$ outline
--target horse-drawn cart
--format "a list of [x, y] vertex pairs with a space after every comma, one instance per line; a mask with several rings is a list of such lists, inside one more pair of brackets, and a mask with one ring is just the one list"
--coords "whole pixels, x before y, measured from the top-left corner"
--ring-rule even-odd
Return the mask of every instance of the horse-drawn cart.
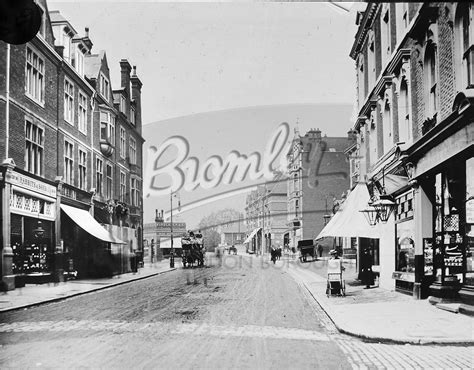
[[202, 235], [200, 234], [194, 234], [193, 232], [189, 232], [187, 236], [183, 237], [181, 241], [182, 243], [182, 263], [184, 268], [188, 267], [192, 267], [196, 264], [198, 266], [204, 266], [204, 253], [205, 253]]
[[312, 261], [313, 261], [317, 259], [317, 255], [316, 246], [315, 247], [314, 242], [311, 238], [306, 240], [302, 240], [298, 241], [298, 248], [300, 251], [300, 261], [303, 262], [307, 262], [307, 261], [310, 256]]

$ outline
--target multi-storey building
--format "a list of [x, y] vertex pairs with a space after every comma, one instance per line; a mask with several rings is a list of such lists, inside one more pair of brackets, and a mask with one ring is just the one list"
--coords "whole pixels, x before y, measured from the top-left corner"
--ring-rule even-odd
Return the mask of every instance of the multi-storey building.
[[250, 192], [246, 199], [246, 208], [245, 206], [247, 225], [247, 237], [243, 243], [248, 243], [247, 250], [252, 253], [267, 253], [271, 246], [278, 246], [283, 247], [283, 236], [287, 228], [286, 222], [287, 216], [287, 204], [286, 179], [279, 177], [273, 181], [257, 187], [257, 189]]
[[[325, 225], [325, 217], [333, 207], [334, 200], [339, 199], [349, 186], [349, 163], [345, 150], [354, 143], [356, 135], [350, 130], [347, 137], [322, 137], [320, 130], [311, 129], [302, 137], [296, 129], [291, 148], [287, 155], [288, 170], [287, 203], [287, 231], [284, 236], [284, 244], [296, 248], [299, 240], [315, 239]], [[323, 245], [332, 245], [333, 239], [319, 241]]]
[[374, 201], [382, 195], [390, 196], [396, 208], [386, 224], [379, 222], [376, 227], [380, 233], [380, 285], [411, 293], [418, 298], [430, 295], [440, 299], [448, 297], [474, 301], [474, 269], [473, 265], [474, 237], [473, 198], [474, 190], [474, 124], [474, 28], [473, 23], [474, 7], [472, 3], [437, 3], [369, 3], [364, 12], [359, 12], [357, 18], [358, 31], [350, 54], [357, 66], [358, 118], [354, 127], [358, 134], [358, 152], [360, 177], [367, 180]]
[[[87, 28], [84, 36], [80, 36], [70, 23], [58, 12], [48, 12], [46, 1], [38, 1], [44, 13], [41, 29], [34, 39], [22, 45], [10, 45], [0, 41], [0, 115], [2, 215], [2, 276], [4, 289], [11, 289], [26, 282], [35, 283], [64, 278], [64, 272], [80, 277], [119, 273], [130, 270], [130, 257], [141, 252], [142, 209], [141, 200], [141, 117], [140, 95], [141, 83], [135, 73], [127, 81], [122, 70], [122, 91], [116, 92], [124, 97], [128, 112], [124, 115], [114, 103], [105, 53], [91, 54], [92, 43]], [[125, 140], [136, 140], [136, 162], [120, 163], [118, 150], [119, 134], [115, 129], [116, 122], [126, 129]], [[123, 173], [125, 177], [124, 187], [121, 182]], [[132, 86], [131, 95], [126, 89]], [[127, 147], [127, 157], [132, 150]], [[121, 65], [129, 64], [122, 60]]]

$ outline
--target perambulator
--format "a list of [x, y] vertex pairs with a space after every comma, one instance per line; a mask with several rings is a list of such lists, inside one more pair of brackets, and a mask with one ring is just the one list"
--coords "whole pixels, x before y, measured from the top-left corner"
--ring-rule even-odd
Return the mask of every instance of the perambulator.
[[342, 265], [342, 259], [328, 259], [327, 283], [326, 294], [329, 297], [334, 295], [337, 296], [345, 296], [345, 282], [342, 277], [342, 271], [345, 269]]

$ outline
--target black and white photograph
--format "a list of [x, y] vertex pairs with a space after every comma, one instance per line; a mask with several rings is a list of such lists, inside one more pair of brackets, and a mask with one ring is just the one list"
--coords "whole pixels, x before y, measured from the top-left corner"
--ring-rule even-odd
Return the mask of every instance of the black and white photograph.
[[474, 2], [377, 2], [236, 0], [232, 1], [94, 0], [0, 0], [0, 369], [473, 369], [474, 359]]

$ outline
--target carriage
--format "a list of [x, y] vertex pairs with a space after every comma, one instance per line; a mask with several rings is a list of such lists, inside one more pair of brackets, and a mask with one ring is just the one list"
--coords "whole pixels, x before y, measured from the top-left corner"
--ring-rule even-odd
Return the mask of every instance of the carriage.
[[203, 241], [202, 234], [198, 233], [188, 232], [188, 235], [187, 235], [181, 239], [182, 249], [182, 263], [184, 268], [189, 267], [199, 266], [204, 266], [204, 253], [205, 253]]
[[307, 240], [302, 240], [298, 241], [298, 248], [300, 251], [300, 261], [303, 262], [307, 262], [309, 256], [313, 259], [311, 260], [317, 260], [317, 255], [316, 246], [314, 245], [314, 241], [311, 239], [305, 239]]

